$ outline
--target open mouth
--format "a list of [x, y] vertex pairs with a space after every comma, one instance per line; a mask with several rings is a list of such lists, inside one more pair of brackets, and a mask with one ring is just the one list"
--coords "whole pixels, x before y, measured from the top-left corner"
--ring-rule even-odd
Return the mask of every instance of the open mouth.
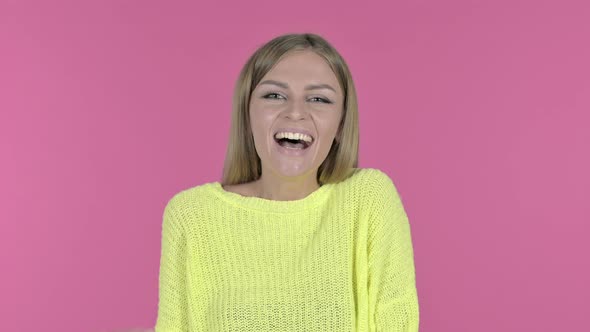
[[275, 142], [282, 147], [290, 149], [297, 149], [304, 150], [308, 148], [313, 144], [314, 140], [310, 142], [306, 141], [302, 139], [292, 139], [284, 137], [282, 138], [278, 138], [274, 137]]

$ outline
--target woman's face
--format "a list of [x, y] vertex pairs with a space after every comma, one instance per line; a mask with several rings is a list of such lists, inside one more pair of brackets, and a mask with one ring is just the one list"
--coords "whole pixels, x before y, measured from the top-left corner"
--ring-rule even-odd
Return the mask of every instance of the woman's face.
[[[261, 160], [263, 173], [268, 170], [279, 175], [293, 177], [316, 176], [317, 170], [326, 157], [336, 136], [343, 109], [343, 93], [335, 75], [326, 61], [312, 50], [289, 52], [263, 77], [253, 92], [250, 101], [250, 118], [256, 150]], [[304, 132], [311, 137], [312, 143], [287, 143], [288, 134], [277, 142], [276, 134]], [[291, 138], [308, 140], [309, 137], [295, 136]]]

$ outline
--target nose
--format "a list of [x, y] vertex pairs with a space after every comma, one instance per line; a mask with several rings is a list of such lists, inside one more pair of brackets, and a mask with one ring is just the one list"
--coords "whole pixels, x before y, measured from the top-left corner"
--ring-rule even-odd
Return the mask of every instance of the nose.
[[286, 116], [294, 120], [304, 119], [307, 115], [307, 111], [305, 101], [301, 101], [297, 100], [289, 104], [285, 110], [285, 116]]

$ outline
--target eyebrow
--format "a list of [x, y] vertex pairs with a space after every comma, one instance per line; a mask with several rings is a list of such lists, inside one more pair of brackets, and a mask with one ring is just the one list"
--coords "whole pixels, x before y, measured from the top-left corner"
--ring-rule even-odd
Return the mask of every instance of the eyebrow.
[[[314, 84], [308, 85], [303, 89], [305, 90], [326, 89], [333, 90], [336, 94], [336, 90], [330, 85], [321, 83], [323, 84]], [[258, 85], [261, 85], [266, 84], [275, 85], [285, 89], [289, 88], [287, 83], [277, 81], [273, 80], [265, 80]]]

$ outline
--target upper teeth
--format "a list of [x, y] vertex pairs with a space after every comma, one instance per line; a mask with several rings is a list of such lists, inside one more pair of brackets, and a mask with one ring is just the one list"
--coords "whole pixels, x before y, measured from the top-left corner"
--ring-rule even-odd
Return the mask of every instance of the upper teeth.
[[310, 143], [312, 142], [312, 137], [308, 135], [300, 133], [282, 132], [278, 132], [275, 136], [276, 139], [286, 138], [294, 140], [295, 139], [299, 140], [303, 140]]

